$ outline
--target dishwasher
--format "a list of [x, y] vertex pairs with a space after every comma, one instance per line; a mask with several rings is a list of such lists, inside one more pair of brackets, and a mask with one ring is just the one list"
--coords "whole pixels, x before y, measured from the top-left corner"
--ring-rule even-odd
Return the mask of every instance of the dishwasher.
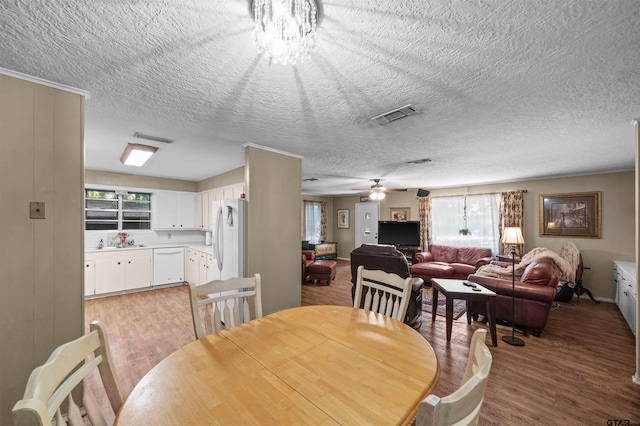
[[154, 256], [153, 263], [154, 267], [153, 282], [154, 286], [176, 283], [180, 283], [184, 282], [184, 248], [174, 247], [176, 248], [164, 248], [154, 249]]

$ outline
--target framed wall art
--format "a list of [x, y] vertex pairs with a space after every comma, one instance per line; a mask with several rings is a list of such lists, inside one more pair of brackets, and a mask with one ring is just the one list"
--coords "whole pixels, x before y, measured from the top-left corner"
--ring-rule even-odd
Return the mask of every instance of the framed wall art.
[[349, 228], [349, 210], [347, 209], [338, 209], [337, 212], [338, 219], [337, 223], [337, 227], [345, 229]]
[[394, 221], [406, 221], [410, 220], [410, 207], [390, 207], [389, 210], [389, 220]]
[[551, 236], [601, 238], [601, 192], [588, 192], [586, 193], [575, 193], [540, 195], [539, 208], [539, 230], [540, 236]]

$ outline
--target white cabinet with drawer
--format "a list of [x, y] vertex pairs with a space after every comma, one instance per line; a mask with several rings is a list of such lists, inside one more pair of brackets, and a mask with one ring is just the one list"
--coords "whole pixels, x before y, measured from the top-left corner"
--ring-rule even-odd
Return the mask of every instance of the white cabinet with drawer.
[[210, 281], [213, 279], [213, 258], [212, 254], [202, 251], [189, 248], [185, 250], [185, 255], [186, 281], [196, 285], [200, 285]]
[[627, 261], [614, 261], [613, 274], [615, 297], [615, 301], [634, 335], [636, 334], [636, 306], [637, 294], [636, 271], [636, 263]]

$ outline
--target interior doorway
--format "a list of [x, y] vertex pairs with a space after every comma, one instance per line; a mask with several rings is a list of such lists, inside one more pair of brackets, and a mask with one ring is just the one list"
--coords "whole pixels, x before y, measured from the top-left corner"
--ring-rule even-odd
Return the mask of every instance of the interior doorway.
[[363, 244], [378, 244], [378, 232], [379, 210], [380, 208], [379, 203], [372, 203], [355, 203], [355, 248], [359, 247]]

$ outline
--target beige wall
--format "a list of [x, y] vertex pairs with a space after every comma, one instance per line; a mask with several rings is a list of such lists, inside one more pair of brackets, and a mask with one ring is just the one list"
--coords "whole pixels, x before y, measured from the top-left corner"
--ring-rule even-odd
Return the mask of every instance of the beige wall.
[[[0, 326], [2, 341], [0, 348], [0, 424], [11, 424], [10, 409], [22, 397], [29, 374], [36, 366], [44, 363], [55, 347], [83, 334], [83, 140], [84, 96], [78, 95], [0, 74], [0, 232], [1, 238], [0, 255]], [[45, 219], [29, 219], [29, 205], [31, 201], [45, 202]]]
[[191, 181], [154, 177], [131, 174], [120, 173], [92, 170], [85, 170], [85, 184], [91, 184], [108, 185], [135, 188], [144, 188], [168, 190], [196, 192], [198, 183]]
[[243, 166], [233, 170], [214, 176], [198, 182], [197, 187], [197, 192], [205, 191], [205, 190], [222, 187], [242, 182], [244, 182], [245, 178], [245, 167]]
[[85, 184], [93, 184], [119, 186], [137, 188], [145, 188], [193, 192], [198, 192], [243, 182], [245, 178], [244, 166], [203, 180], [198, 182], [175, 179], [153, 177], [133, 174], [118, 173], [94, 170], [85, 170]]
[[301, 177], [301, 159], [248, 145], [245, 149], [245, 183], [247, 187], [247, 223], [246, 272], [248, 276], [260, 272], [262, 279], [263, 315], [288, 308], [301, 305], [300, 265], [300, 233]]
[[[510, 183], [431, 190], [430, 196], [435, 197], [439, 196], [473, 194], [518, 190], [526, 190], [525, 199], [525, 250], [530, 250], [536, 247], [545, 247], [557, 252], [565, 241], [572, 241], [580, 250], [583, 256], [585, 266], [591, 268], [584, 273], [584, 285], [597, 297], [605, 299], [613, 299], [612, 272], [612, 264], [614, 260], [635, 260], [635, 182], [634, 171], [626, 172], [526, 181]], [[602, 237], [597, 239], [585, 238], [544, 237], [539, 235], [539, 195], [544, 194], [586, 192], [600, 191], [602, 195]], [[348, 259], [350, 251], [354, 248], [355, 240], [353, 229], [354, 218], [353, 214], [355, 202], [359, 202], [359, 197], [335, 197], [333, 216], [337, 209], [350, 208], [350, 229], [334, 229], [335, 240], [339, 242], [339, 257]], [[411, 220], [418, 220], [416, 191], [390, 193], [380, 204], [380, 220], [387, 220], [389, 207], [411, 207]]]

